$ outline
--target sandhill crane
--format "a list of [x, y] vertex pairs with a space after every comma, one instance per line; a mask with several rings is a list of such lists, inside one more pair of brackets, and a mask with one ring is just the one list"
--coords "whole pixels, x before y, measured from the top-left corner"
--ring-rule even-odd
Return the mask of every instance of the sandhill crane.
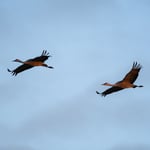
[[123, 79], [123, 80], [120, 81], [114, 84], [107, 83], [107, 82], [101, 85], [111, 86], [112, 86], [112, 87], [108, 89], [101, 93], [97, 91], [95, 92], [98, 94], [102, 94], [100, 95], [105, 96], [114, 92], [116, 92], [122, 90], [126, 88], [130, 88], [143, 87], [142, 85], [137, 85], [133, 84], [137, 78], [140, 70], [142, 68], [141, 65], [136, 62], [134, 62], [132, 68], [126, 75]]
[[18, 62], [23, 64], [22, 65], [13, 70], [7, 69], [8, 71], [12, 73], [12, 75], [16, 75], [15, 76], [19, 73], [23, 71], [31, 68], [37, 66], [42, 66], [53, 69], [53, 67], [51, 66], [49, 66], [43, 62], [45, 61], [50, 57], [49, 53], [45, 50], [44, 49], [41, 55], [41, 56], [36, 57], [31, 59], [25, 60], [27, 61], [22, 61], [18, 59], [13, 60], [14, 62]]

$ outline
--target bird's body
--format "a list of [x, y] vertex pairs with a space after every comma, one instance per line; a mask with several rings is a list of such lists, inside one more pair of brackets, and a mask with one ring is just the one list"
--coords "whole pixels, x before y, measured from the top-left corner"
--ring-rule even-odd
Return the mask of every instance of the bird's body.
[[45, 61], [50, 57], [49, 53], [46, 52], [48, 51], [43, 50], [42, 54], [41, 55], [41, 56], [36, 57], [32, 59], [29, 59], [25, 61], [21, 61], [20, 59], [15, 59], [14, 62], [18, 62], [23, 64], [22, 65], [13, 70], [8, 69], [8, 71], [12, 73], [12, 75], [16, 75], [21, 72], [25, 70], [29, 69], [36, 66], [43, 66], [49, 68], [53, 69], [52, 68], [54, 67], [50, 66], [49, 66], [43, 62]]
[[132, 68], [128, 74], [123, 78], [124, 79], [114, 84], [107, 83], [107, 82], [102, 85], [109, 86], [110, 86], [112, 87], [108, 89], [101, 93], [98, 93], [100, 92], [96, 91], [97, 94], [102, 94], [100, 95], [105, 96], [114, 92], [115, 92], [128, 88], [129, 88], [144, 87], [141, 85], [137, 85], [133, 84], [137, 78], [140, 70], [141, 69], [141, 65], [139, 64], [136, 63], [138, 62], [134, 62]]
[[29, 65], [34, 66], [43, 66], [44, 63], [40, 61], [36, 61], [32, 60], [22, 61], [18, 59], [16, 59], [15, 62], [20, 62], [20, 63]]

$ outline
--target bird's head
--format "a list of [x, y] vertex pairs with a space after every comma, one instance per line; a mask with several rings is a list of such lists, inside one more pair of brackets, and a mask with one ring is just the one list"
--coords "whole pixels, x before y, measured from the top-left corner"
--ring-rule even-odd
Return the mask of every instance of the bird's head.
[[106, 82], [101, 85], [108, 85], [108, 83]]
[[15, 59], [15, 60], [12, 61], [14, 62], [20, 62], [20, 60], [19, 59]]

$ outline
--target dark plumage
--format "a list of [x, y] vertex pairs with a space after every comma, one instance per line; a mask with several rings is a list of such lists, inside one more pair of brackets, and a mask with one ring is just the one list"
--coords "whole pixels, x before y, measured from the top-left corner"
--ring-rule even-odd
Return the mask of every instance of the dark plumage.
[[22, 64], [24, 65], [20, 65], [20, 66], [13, 70], [7, 69], [9, 73], [10, 72], [13, 74], [11, 75], [15, 75], [15, 76], [19, 73], [24, 71], [25, 70], [32, 68], [33, 66], [26, 64]]
[[25, 70], [29, 69], [35, 66], [43, 66], [48, 68], [52, 68], [50, 69], [54, 68], [52, 66], [48, 66], [48, 65], [44, 63], [50, 56], [48, 52], [45, 50], [44, 49], [41, 55], [41, 56], [36, 57], [31, 59], [25, 60], [27, 61], [22, 61], [18, 59], [14, 60], [14, 62], [19, 62], [23, 64], [21, 65], [15, 69], [13, 70], [7, 69], [8, 71], [12, 73], [12, 75], [16, 75], [15, 76], [19, 73], [24, 71]]
[[126, 81], [132, 83], [133, 84], [137, 78], [139, 74], [140, 69], [141, 71], [142, 66], [136, 62], [134, 62], [132, 68], [126, 75], [123, 79], [122, 81]]
[[97, 94], [101, 94], [101, 95], [105, 97], [105, 96], [114, 92], [116, 92], [122, 90], [124, 88], [118, 87], [112, 87], [108, 89], [101, 93], [98, 93], [100, 92], [96, 91]]
[[137, 78], [140, 70], [142, 68], [141, 65], [136, 62], [134, 62], [132, 67], [131, 69], [126, 75], [123, 79], [123, 80], [120, 81], [114, 84], [106, 83], [102, 84], [108, 86], [112, 86], [112, 87], [108, 89], [101, 93], [98, 93], [100, 92], [96, 91], [97, 94], [102, 94], [100, 95], [105, 96], [114, 92], [116, 92], [122, 90], [126, 88], [130, 88], [143, 87], [142, 85], [138, 85], [140, 86], [133, 84]]

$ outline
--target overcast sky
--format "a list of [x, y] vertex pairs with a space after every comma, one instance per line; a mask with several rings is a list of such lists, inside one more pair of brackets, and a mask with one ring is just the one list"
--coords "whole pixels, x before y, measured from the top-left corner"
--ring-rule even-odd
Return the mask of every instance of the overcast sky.
[[[150, 136], [150, 108], [149, 80], [150, 72], [149, 68], [150, 62], [150, 55], [149, 51], [150, 47], [150, 0], [12, 0], [0, 0], [0, 36], [1, 42], [0, 47], [1, 51], [0, 60], [1, 64], [0, 95], [0, 149], [5, 150], [90, 150], [149, 150], [150, 146], [149, 142]], [[140, 63], [143, 67], [136, 82], [137, 85], [144, 85], [144, 88], [128, 89], [109, 95], [104, 98], [96, 94], [96, 90], [101, 92], [108, 88], [100, 85], [105, 82], [115, 83], [123, 78], [126, 73], [130, 70], [134, 61]], [[11, 61], [17, 58], [24, 60], [41, 55], [43, 50], [47, 50], [53, 56], [45, 62], [55, 68], [54, 70], [42, 67], [34, 68], [21, 73], [14, 77], [6, 69], [15, 69], [19, 64]]]

